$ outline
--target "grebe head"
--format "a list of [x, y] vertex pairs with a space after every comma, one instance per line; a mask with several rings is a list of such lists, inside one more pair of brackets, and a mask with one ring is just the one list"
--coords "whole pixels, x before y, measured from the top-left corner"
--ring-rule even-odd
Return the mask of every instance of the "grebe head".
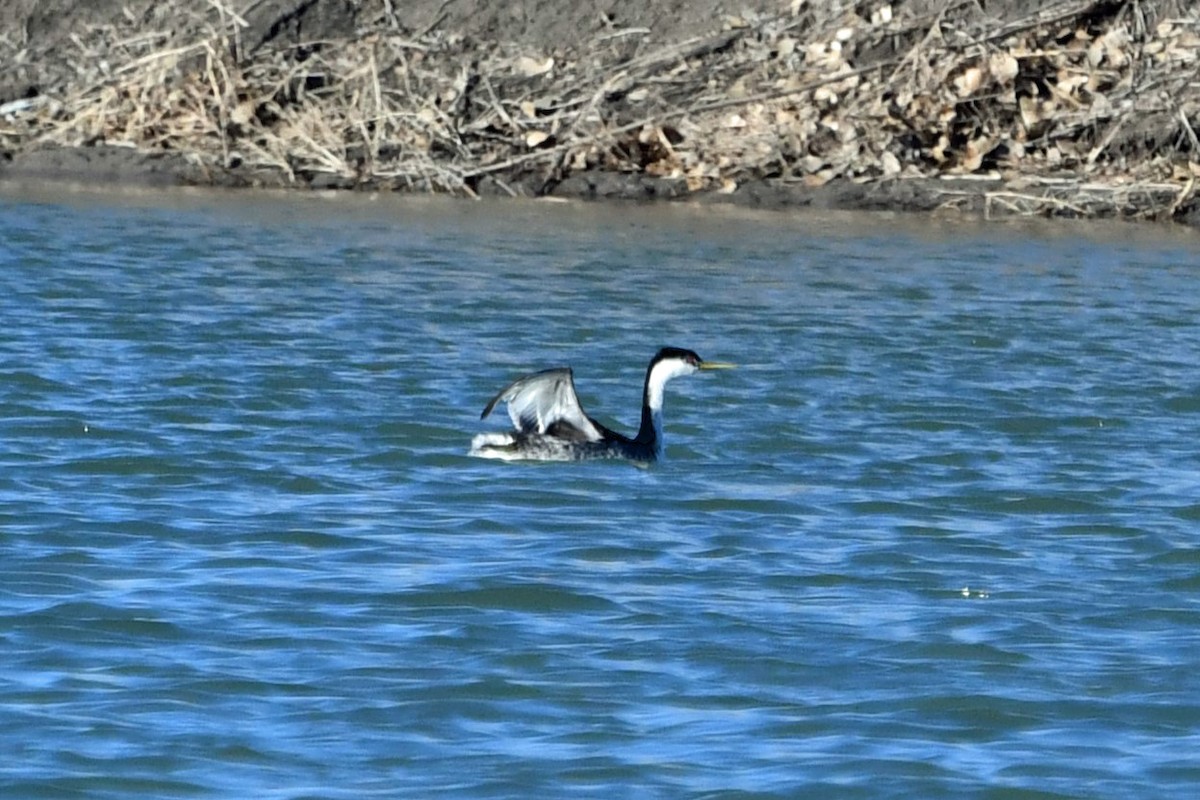
[[671, 347], [664, 347], [655, 355], [650, 364], [650, 371], [655, 372], [661, 369], [664, 376], [663, 382], [673, 377], [692, 374], [697, 371], [704, 370], [731, 369], [736, 365], [723, 362], [711, 362], [705, 361], [695, 352], [687, 349]]
[[703, 362], [697, 353], [686, 349], [670, 347], [664, 347], [651, 359], [649, 371], [658, 378], [660, 385], [675, 377], [694, 374]]
[[660, 349], [651, 361], [647, 371], [646, 392], [647, 405], [654, 411], [662, 408], [662, 389], [668, 381], [676, 377], [693, 374], [702, 370], [729, 369], [735, 365], [722, 362], [706, 362], [694, 351], [681, 348], [665, 347]]

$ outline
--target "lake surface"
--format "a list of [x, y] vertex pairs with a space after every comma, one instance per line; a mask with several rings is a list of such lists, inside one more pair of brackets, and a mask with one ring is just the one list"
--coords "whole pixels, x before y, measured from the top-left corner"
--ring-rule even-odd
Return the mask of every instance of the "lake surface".
[[[692, 798], [1195, 798], [1200, 776], [1200, 238], [1160, 227], [996, 225], [697, 209], [310, 198], [247, 194], [9, 195], [0, 200], [0, 788], [3, 798], [251, 797]], [[666, 396], [667, 461], [646, 470], [623, 464], [507, 464], [465, 457], [473, 433], [504, 428], [504, 414], [480, 422], [482, 405], [508, 381], [529, 370], [570, 363], [587, 410], [624, 431], [636, 426], [645, 362], [664, 343], [742, 366], [672, 382]]]

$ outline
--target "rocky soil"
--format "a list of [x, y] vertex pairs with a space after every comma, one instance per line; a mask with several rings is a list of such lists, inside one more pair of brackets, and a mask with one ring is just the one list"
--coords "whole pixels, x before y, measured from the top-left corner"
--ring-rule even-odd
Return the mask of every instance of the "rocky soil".
[[0, 181], [45, 179], [447, 192], [467, 196], [492, 194], [716, 200], [759, 205], [954, 210], [981, 214], [1145, 218], [1200, 223], [1196, 186], [1200, 163], [1200, 9], [1185, 0], [631, 0], [482, 2], [478, 0], [168, 0], [0, 0]]

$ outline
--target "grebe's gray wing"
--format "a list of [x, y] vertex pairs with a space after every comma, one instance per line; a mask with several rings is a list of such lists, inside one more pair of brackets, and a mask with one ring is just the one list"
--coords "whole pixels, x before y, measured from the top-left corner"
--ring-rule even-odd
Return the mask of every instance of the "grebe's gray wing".
[[519, 378], [496, 395], [487, 405], [481, 415], [481, 419], [487, 417], [498, 403], [506, 403], [510, 418], [517, 430], [523, 433], [549, 434], [560, 438], [584, 441], [602, 441], [602, 431], [585, 413], [577, 397], [571, 368], [565, 367], [545, 370]]

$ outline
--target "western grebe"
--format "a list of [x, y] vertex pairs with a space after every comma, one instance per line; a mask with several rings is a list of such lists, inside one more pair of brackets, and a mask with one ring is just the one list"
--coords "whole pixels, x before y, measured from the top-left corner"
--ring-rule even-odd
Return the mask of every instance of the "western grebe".
[[662, 413], [664, 385], [672, 378], [705, 370], [732, 368], [732, 364], [703, 361], [694, 351], [669, 347], [660, 350], [650, 361], [645, 377], [640, 428], [636, 436], [631, 438], [611, 430], [586, 414], [577, 397], [571, 367], [544, 370], [519, 378], [492, 398], [480, 416], [485, 419], [499, 402], [504, 402], [515, 428], [514, 432], [478, 434], [472, 441], [470, 455], [508, 460], [561, 461], [595, 459], [624, 459], [650, 463], [661, 457], [663, 449]]

